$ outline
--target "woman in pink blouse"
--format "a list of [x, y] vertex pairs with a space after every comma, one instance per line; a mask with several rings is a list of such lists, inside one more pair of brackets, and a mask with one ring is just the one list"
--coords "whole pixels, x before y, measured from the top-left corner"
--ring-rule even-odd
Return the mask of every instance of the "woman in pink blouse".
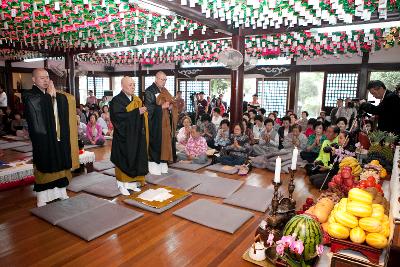
[[91, 114], [89, 117], [89, 121], [87, 125], [86, 133], [87, 137], [88, 140], [87, 145], [103, 145], [105, 141], [102, 131], [102, 130], [101, 126], [97, 124], [97, 118], [95, 114]]
[[200, 131], [201, 131], [200, 126], [192, 126], [191, 129], [191, 136], [188, 140], [185, 149], [185, 151], [183, 152], [178, 153], [177, 156], [178, 160], [183, 161], [188, 161], [195, 164], [203, 164], [207, 162], [207, 153], [206, 153], [208, 148], [207, 143], [204, 137], [202, 137]]

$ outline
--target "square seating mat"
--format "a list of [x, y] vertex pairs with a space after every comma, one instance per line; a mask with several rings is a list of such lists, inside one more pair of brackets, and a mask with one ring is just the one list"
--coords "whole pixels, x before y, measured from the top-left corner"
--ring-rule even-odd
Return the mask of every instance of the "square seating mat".
[[118, 188], [116, 180], [114, 177], [108, 176], [112, 179], [107, 179], [94, 184], [88, 186], [83, 189], [86, 192], [94, 194], [99, 196], [106, 197], [110, 198], [115, 197], [121, 194]]
[[170, 165], [170, 167], [175, 168], [187, 170], [194, 171], [196, 171], [207, 166], [211, 164], [211, 159], [210, 159], [206, 162], [208, 163], [202, 164], [186, 163], [178, 162]]
[[61, 221], [78, 215], [91, 209], [104, 205], [108, 203], [108, 201], [85, 193], [82, 193], [78, 195], [70, 198], [66, 200], [53, 202], [48, 204], [44, 206], [31, 209], [31, 213], [32, 213], [38, 217], [43, 219], [54, 225], [58, 224]]
[[225, 173], [228, 174], [234, 174], [238, 173], [239, 169], [238, 167], [234, 166], [229, 166], [223, 165], [219, 163], [217, 164], [211, 165], [206, 167], [207, 171], [208, 170]]
[[115, 178], [115, 168], [110, 168], [112, 169], [109, 169], [102, 171], [102, 173], [110, 176], [114, 176]]
[[10, 149], [18, 147], [30, 145], [28, 144], [30, 143], [24, 142], [16, 141], [18, 142], [11, 142], [0, 144], [0, 149]]
[[207, 177], [209, 178], [203, 180], [200, 185], [199, 185], [190, 192], [205, 195], [222, 198], [227, 198], [240, 188], [243, 183], [242, 181], [235, 180], [226, 178], [214, 177]]
[[79, 176], [73, 177], [68, 186], [67, 189], [73, 192], [79, 192], [83, 190], [85, 188], [89, 186], [106, 180], [110, 180], [115, 181], [114, 177], [97, 172], [90, 172], [92, 173], [84, 174]]
[[199, 199], [176, 211], [173, 214], [177, 216], [194, 222], [205, 226], [211, 228], [227, 232], [233, 234], [237, 230], [245, 223], [255, 215], [251, 212], [235, 208], [225, 205], [215, 203], [209, 200]]
[[187, 175], [189, 174], [176, 173], [159, 180], [155, 181], [154, 184], [160, 185], [177, 188], [181, 189], [185, 191], [188, 191], [199, 185], [201, 183], [201, 179], [198, 178], [200, 177], [193, 177], [191, 174]]
[[101, 160], [103, 161], [98, 161], [93, 163], [93, 166], [94, 170], [99, 171], [101, 171], [113, 168], [116, 166], [109, 160]]
[[143, 216], [144, 214], [119, 205], [111, 203], [107, 203], [107, 204], [97, 207], [79, 215], [59, 222], [57, 225], [67, 231], [80, 237], [85, 240], [90, 241], [106, 233], [122, 226]]
[[33, 149], [31, 144], [28, 145], [15, 147], [16, 148], [12, 148], [12, 150], [23, 153], [30, 152], [32, 152]]
[[261, 212], [265, 212], [271, 202], [273, 195], [274, 190], [271, 188], [263, 188], [249, 185], [245, 185], [222, 202], [228, 204], [229, 204]]
[[84, 145], [84, 149], [86, 150], [95, 148], [102, 147], [99, 145]]

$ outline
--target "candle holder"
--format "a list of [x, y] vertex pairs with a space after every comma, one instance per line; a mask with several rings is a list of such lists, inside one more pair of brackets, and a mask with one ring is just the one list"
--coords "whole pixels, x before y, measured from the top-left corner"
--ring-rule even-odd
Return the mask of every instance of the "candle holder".
[[295, 210], [296, 206], [296, 202], [293, 198], [293, 193], [295, 189], [294, 178], [294, 176], [296, 172], [296, 170], [293, 170], [290, 168], [289, 167], [290, 179], [288, 186], [289, 199], [291, 203], [290, 204], [290, 208], [291, 210]]

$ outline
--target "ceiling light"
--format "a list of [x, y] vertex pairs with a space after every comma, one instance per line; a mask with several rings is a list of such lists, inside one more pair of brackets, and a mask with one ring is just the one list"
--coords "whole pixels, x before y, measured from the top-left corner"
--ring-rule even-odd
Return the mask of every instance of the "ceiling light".
[[97, 53], [107, 53], [124, 52], [129, 51], [133, 48], [129, 47], [116, 47], [114, 48], [109, 48], [96, 50]]
[[47, 58], [28, 58], [30, 59], [25, 59], [22, 61], [27, 62], [34, 62], [39, 61], [43, 61]]
[[135, 47], [135, 48], [139, 50], [154, 48], [165, 47], [175, 47], [183, 42], [162, 42], [160, 43], [149, 44], [139, 45]]

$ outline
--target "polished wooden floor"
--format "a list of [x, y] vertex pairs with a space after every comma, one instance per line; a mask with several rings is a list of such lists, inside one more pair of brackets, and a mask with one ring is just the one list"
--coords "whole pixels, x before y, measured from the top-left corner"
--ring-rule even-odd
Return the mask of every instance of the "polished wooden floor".
[[[30, 214], [29, 209], [35, 207], [36, 199], [31, 186], [0, 192], [0, 266], [144, 266], [148, 267], [157, 266], [253, 266], [241, 259], [242, 254], [252, 243], [255, 231], [264, 214], [255, 211], [255, 216], [238, 230], [235, 234], [230, 234], [205, 227], [172, 215], [174, 211], [200, 198], [207, 198], [221, 204], [221, 199], [197, 195], [195, 194], [187, 200], [168, 211], [160, 215], [136, 209], [145, 213], [144, 217], [106, 234], [90, 242], [85, 241]], [[246, 177], [218, 174], [207, 171], [199, 171], [210, 175], [242, 180], [248, 185], [270, 187], [273, 173], [263, 170], [255, 169]], [[302, 170], [296, 173], [296, 187], [294, 196], [297, 202], [300, 207], [309, 195], [317, 196], [319, 191], [311, 187]], [[108, 158], [110, 154], [110, 141], [105, 147], [92, 150], [96, 153], [96, 161]], [[19, 157], [19, 153], [6, 150], [5, 160], [14, 160]], [[282, 193], [287, 194], [288, 175], [283, 175]], [[122, 202], [123, 196], [112, 200], [126, 207]]]

